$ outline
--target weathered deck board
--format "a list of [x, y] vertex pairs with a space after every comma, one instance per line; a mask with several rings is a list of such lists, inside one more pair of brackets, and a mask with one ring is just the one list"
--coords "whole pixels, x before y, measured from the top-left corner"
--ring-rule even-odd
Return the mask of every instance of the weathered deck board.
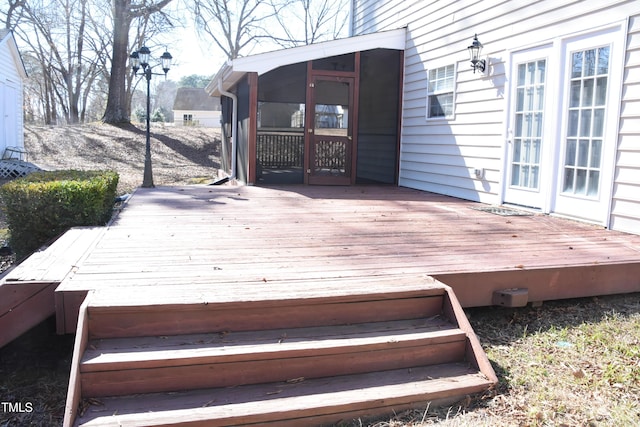
[[77, 266], [82, 258], [97, 241], [105, 230], [105, 227], [76, 227], [69, 230], [53, 242], [50, 246], [43, 250], [37, 251], [6, 274], [4, 280], [8, 283], [41, 282], [51, 283], [60, 282]]
[[326, 354], [345, 354], [363, 346], [372, 351], [393, 344], [424, 339], [428, 339], [432, 342], [464, 341], [466, 337], [461, 331], [442, 319], [436, 318], [344, 325], [327, 327], [293, 328], [275, 330], [202, 334], [172, 336], [123, 338], [92, 340], [82, 362], [82, 372], [106, 371], [119, 369], [148, 368], [160, 366], [180, 366], [186, 364], [201, 364], [215, 359], [217, 363], [221, 363], [274, 358], [286, 354], [297, 357], [306, 357], [324, 352]]
[[54, 302], [54, 293], [57, 283], [30, 283], [18, 285], [4, 283], [0, 283], [0, 348], [55, 313]]
[[[179, 285], [184, 290], [200, 287], [236, 290], [253, 286], [264, 292], [279, 292], [283, 289], [347, 279], [399, 277], [405, 275], [440, 275], [484, 273], [483, 282], [494, 280], [493, 274], [502, 273], [502, 282], [517, 286], [528, 272], [544, 271], [551, 276], [561, 269], [582, 267], [601, 271], [590, 275], [600, 281], [608, 274], [602, 266], [613, 266], [620, 272], [629, 266], [635, 280], [622, 286], [618, 283], [626, 277], [617, 277], [614, 287], [603, 283], [603, 293], [640, 291], [640, 236], [610, 231], [588, 224], [542, 215], [520, 216], [501, 216], [474, 209], [478, 204], [453, 198], [398, 187], [327, 187], [297, 186], [273, 188], [192, 186], [148, 189], [139, 189], [93, 249], [83, 260], [81, 267], [58, 288], [58, 293], [120, 287], [149, 287], [151, 293]], [[476, 305], [486, 305], [496, 284], [475, 290], [489, 294]], [[475, 305], [464, 291], [460, 299], [463, 305]], [[569, 285], [581, 291], [577, 276]], [[599, 289], [590, 289], [585, 295], [597, 294]], [[541, 298], [552, 299], [546, 289]], [[584, 286], [595, 287], [595, 283], [587, 282]]]
[[[277, 425], [316, 425], [322, 423], [331, 423], [369, 414], [402, 409], [404, 404], [420, 400], [423, 395], [425, 401], [444, 399], [459, 395], [461, 390], [469, 394], [486, 389], [488, 382], [481, 374], [473, 374], [467, 365], [460, 363], [352, 375], [328, 379], [310, 379], [295, 383], [284, 382], [163, 394], [137, 395], [134, 400], [129, 396], [101, 399], [102, 406], [91, 406], [77, 423], [86, 427], [119, 424], [131, 426], [171, 424], [217, 426], [273, 423]], [[280, 417], [285, 410], [291, 414], [288, 420]]]

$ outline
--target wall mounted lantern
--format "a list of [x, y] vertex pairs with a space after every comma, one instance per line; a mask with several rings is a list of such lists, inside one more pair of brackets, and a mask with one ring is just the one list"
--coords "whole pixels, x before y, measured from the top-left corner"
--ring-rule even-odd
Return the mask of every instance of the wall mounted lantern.
[[[164, 75], [151, 72], [153, 67], [149, 64], [150, 58], [150, 49], [144, 45], [137, 51], [133, 52], [130, 56], [130, 64], [133, 71], [134, 75], [138, 75], [138, 71], [142, 68], [142, 74], [146, 78], [147, 84], [146, 113], [146, 136], [145, 157], [143, 181], [142, 187], [147, 188], [154, 188], [152, 168], [150, 142], [150, 83], [152, 75]], [[165, 79], [170, 68], [172, 57], [167, 50], [160, 58], [160, 64], [164, 73]]]
[[479, 59], [483, 46], [481, 42], [478, 39], [476, 34], [471, 45], [467, 48], [469, 52], [471, 64], [475, 74], [476, 70], [478, 70], [482, 73], [486, 72], [485, 71], [486, 65], [486, 61], [483, 59]]

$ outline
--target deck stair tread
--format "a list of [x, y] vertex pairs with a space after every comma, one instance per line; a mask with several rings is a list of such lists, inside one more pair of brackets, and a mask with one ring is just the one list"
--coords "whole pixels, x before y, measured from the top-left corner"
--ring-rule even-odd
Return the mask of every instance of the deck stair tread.
[[[219, 426], [274, 422], [283, 425], [289, 420], [298, 425], [308, 425], [309, 421], [296, 419], [302, 415], [307, 419], [313, 417], [331, 416], [335, 420], [339, 420], [341, 412], [352, 414], [356, 411], [376, 410], [381, 406], [398, 407], [421, 400], [447, 399], [460, 393], [469, 394], [486, 389], [490, 384], [488, 379], [465, 363], [449, 363], [423, 367], [314, 379], [297, 378], [281, 382], [225, 388], [197, 390], [173, 393], [162, 393], [93, 399], [75, 425], [88, 426], [125, 425], [129, 426], [187, 424], [206, 421], [208, 426]], [[287, 409], [283, 419], [283, 408]], [[345, 415], [346, 420], [353, 415]]]
[[[281, 305], [285, 304], [296, 305], [302, 301], [325, 300], [330, 298], [338, 302], [345, 302], [353, 300], [362, 301], [365, 297], [370, 300], [386, 300], [400, 296], [404, 298], [443, 295], [443, 289], [434, 278], [425, 275], [416, 277], [386, 275], [377, 277], [361, 278], [343, 278], [339, 280], [308, 280], [263, 282], [260, 286], [253, 283], [235, 283], [227, 287], [212, 287], [206, 283], [191, 283], [186, 293], [183, 286], [162, 284], [154, 285], [152, 293], [147, 289], [136, 286], [124, 285], [96, 290], [93, 294], [90, 303], [92, 312], [122, 310], [154, 310], [157, 305], [174, 308], [185, 308], [196, 305], [224, 305], [225, 307], [244, 306], [250, 302], [265, 306], [269, 304]], [[70, 282], [78, 282], [75, 276]], [[126, 299], [121, 298], [123, 294], [127, 295]]]
[[360, 351], [371, 351], [390, 346], [403, 347], [464, 340], [466, 334], [445, 319], [436, 317], [428, 319], [417, 319], [334, 326], [269, 330], [265, 331], [222, 332], [208, 334], [100, 339], [90, 341], [82, 361], [81, 372], [161, 366], [166, 366], [212, 362], [218, 359], [223, 362], [266, 359], [302, 356], [310, 354], [338, 354]]

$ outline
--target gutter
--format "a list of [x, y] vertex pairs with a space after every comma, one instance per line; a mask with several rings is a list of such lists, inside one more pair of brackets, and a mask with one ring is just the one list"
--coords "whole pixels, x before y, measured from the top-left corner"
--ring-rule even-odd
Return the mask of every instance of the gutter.
[[223, 89], [222, 77], [218, 81], [218, 90], [221, 95], [231, 98], [232, 102], [232, 115], [231, 138], [231, 174], [212, 183], [211, 185], [218, 185], [223, 184], [231, 180], [236, 180], [237, 147], [237, 96], [234, 94]]

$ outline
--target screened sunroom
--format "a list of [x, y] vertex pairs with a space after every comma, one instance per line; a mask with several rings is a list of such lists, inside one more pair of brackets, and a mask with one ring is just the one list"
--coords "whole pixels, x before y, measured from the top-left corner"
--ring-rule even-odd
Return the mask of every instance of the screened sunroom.
[[236, 59], [225, 65], [207, 87], [209, 94], [222, 98], [223, 168], [237, 180], [249, 184], [302, 184], [347, 185], [366, 183], [393, 184], [397, 182], [400, 112], [404, 30], [396, 30], [262, 54]]

